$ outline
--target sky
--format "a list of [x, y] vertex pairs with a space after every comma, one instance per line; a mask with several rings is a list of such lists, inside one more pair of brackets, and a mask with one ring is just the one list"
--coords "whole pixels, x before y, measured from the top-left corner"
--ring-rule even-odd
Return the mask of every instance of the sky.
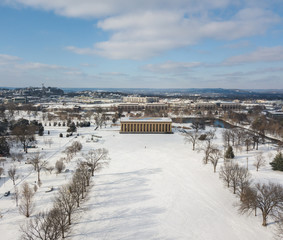
[[219, 88], [254, 89], [283, 89], [283, 0], [131, 0], [0, 0], [0, 87], [37, 87], [42, 85], [65, 88]]

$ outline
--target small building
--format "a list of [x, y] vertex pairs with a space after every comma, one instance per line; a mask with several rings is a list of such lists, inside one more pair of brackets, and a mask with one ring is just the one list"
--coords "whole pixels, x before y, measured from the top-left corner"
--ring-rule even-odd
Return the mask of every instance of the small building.
[[133, 96], [129, 96], [127, 97], [123, 97], [123, 102], [128, 103], [148, 103], [159, 102], [159, 98], [157, 97], [141, 97]]
[[120, 133], [138, 133], [143, 134], [147, 133], [162, 134], [172, 133], [172, 119], [168, 118], [160, 118], [148, 117], [132, 118], [124, 117], [126, 118], [121, 118], [121, 122], [120, 120], [121, 126]]

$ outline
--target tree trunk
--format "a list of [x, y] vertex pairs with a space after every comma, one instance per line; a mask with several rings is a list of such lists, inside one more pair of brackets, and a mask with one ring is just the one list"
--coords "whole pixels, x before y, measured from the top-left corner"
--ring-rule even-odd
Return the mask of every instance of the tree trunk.
[[71, 212], [69, 212], [68, 215], [68, 224], [71, 225]]
[[40, 184], [40, 171], [38, 169], [38, 184]]
[[267, 217], [265, 213], [262, 214], [263, 220], [262, 225], [265, 226], [267, 226]]

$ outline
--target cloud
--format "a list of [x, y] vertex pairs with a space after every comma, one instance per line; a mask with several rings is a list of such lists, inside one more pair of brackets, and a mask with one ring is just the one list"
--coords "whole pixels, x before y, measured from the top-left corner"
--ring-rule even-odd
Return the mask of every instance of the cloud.
[[283, 61], [283, 46], [277, 46], [273, 47], [267, 47], [259, 48], [256, 50], [250, 53], [231, 57], [227, 59], [223, 62], [223, 65], [228, 65], [228, 66], [232, 65], [236, 65], [246, 63], [265, 62], [272, 62]]
[[70, 68], [62, 66], [50, 64], [46, 64], [35, 62], [28, 62], [30, 63], [25, 63], [15, 64], [16, 68], [24, 70], [66, 70]]
[[244, 71], [232, 72], [233, 73], [216, 74], [213, 76], [217, 77], [241, 77], [245, 76], [260, 75], [272, 73], [279, 72], [283, 72], [283, 67], [271, 67], [269, 68], [257, 69], [252, 71], [242, 72]]
[[[252, 0], [248, 1], [238, 0], [202, 0], [198, 1], [194, 0], [145, 0], [141, 1], [125, 0], [24, 0], [4, 0], [5, 4], [21, 7], [30, 7], [47, 11], [52, 11], [59, 15], [76, 18], [89, 18], [98, 20], [97, 27], [109, 33], [109, 39], [101, 42], [94, 42], [92, 46], [88, 46], [81, 48], [74, 46], [67, 46], [66, 50], [82, 55], [98, 55], [112, 59], [132, 59], [137, 60], [150, 58], [161, 54], [167, 51], [188, 46], [195, 44], [203, 39], [236, 40], [241, 38], [264, 34], [269, 27], [279, 22], [280, 18], [274, 13], [266, 8], [266, 0]], [[277, 0], [271, 0], [273, 5], [281, 1]]]
[[53, 64], [48, 64], [37, 62], [27, 62], [20, 58], [16, 56], [7, 55], [3, 54], [0, 54], [0, 73], [4, 74], [5, 73], [9, 73], [9, 74], [21, 76], [23, 74], [31, 74], [38, 73], [42, 76], [47, 75], [61, 74], [67, 71], [73, 72], [78, 70], [74, 68], [67, 67]]
[[191, 69], [197, 67], [201, 66], [201, 63], [197, 62], [175, 62], [169, 61], [164, 63], [158, 64], [148, 64], [142, 67], [142, 69], [147, 71], [155, 73], [167, 74], [174, 73], [172, 74], [187, 72], [193, 70]]
[[108, 17], [112, 15], [118, 15], [127, 13], [131, 12], [152, 10], [166, 9], [175, 10], [184, 10], [191, 13], [202, 11], [210, 9], [223, 8], [236, 1], [231, 0], [203, 0], [199, 1], [191, 0], [145, 0], [141, 1], [125, 0], [53, 0], [4, 0], [4, 3], [7, 4], [18, 7], [25, 6], [41, 9], [48, 11], [54, 11], [56, 14], [69, 17], [84, 18], [91, 18]]
[[109, 17], [98, 22], [97, 27], [112, 34], [109, 40], [102, 42], [95, 43], [92, 48], [78, 48], [73, 46], [67, 47], [67, 49], [78, 54], [99, 55], [112, 59], [131, 59], [135, 60], [146, 59], [160, 54], [169, 50], [175, 49], [192, 45], [203, 39], [234, 40], [257, 35], [264, 34], [269, 27], [279, 21], [279, 17], [271, 12], [266, 10], [258, 9], [242, 9], [230, 19], [212, 20], [206, 17], [187, 17], [184, 12], [176, 11], [162, 11], [158, 10], [127, 14], [119, 16]]
[[6, 65], [17, 62], [21, 60], [22, 59], [16, 56], [13, 56], [4, 54], [0, 54], [0, 66], [2, 65]]

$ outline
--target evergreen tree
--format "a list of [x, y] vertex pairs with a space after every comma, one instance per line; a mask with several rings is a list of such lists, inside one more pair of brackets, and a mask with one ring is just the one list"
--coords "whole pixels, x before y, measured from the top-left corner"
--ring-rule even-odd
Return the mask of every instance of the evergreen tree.
[[0, 137], [0, 155], [7, 156], [9, 156], [10, 152], [10, 148], [8, 142], [7, 142], [5, 137]]
[[74, 122], [73, 122], [69, 125], [69, 129], [68, 127], [67, 132], [72, 132], [70, 133], [76, 132], [77, 128]]
[[271, 165], [273, 170], [276, 170], [283, 171], [283, 157], [282, 152], [279, 152], [274, 158], [274, 159], [271, 163], [270, 161], [270, 165]]
[[233, 159], [235, 157], [232, 146], [229, 145], [227, 151], [226, 149], [225, 158], [229, 159]]

